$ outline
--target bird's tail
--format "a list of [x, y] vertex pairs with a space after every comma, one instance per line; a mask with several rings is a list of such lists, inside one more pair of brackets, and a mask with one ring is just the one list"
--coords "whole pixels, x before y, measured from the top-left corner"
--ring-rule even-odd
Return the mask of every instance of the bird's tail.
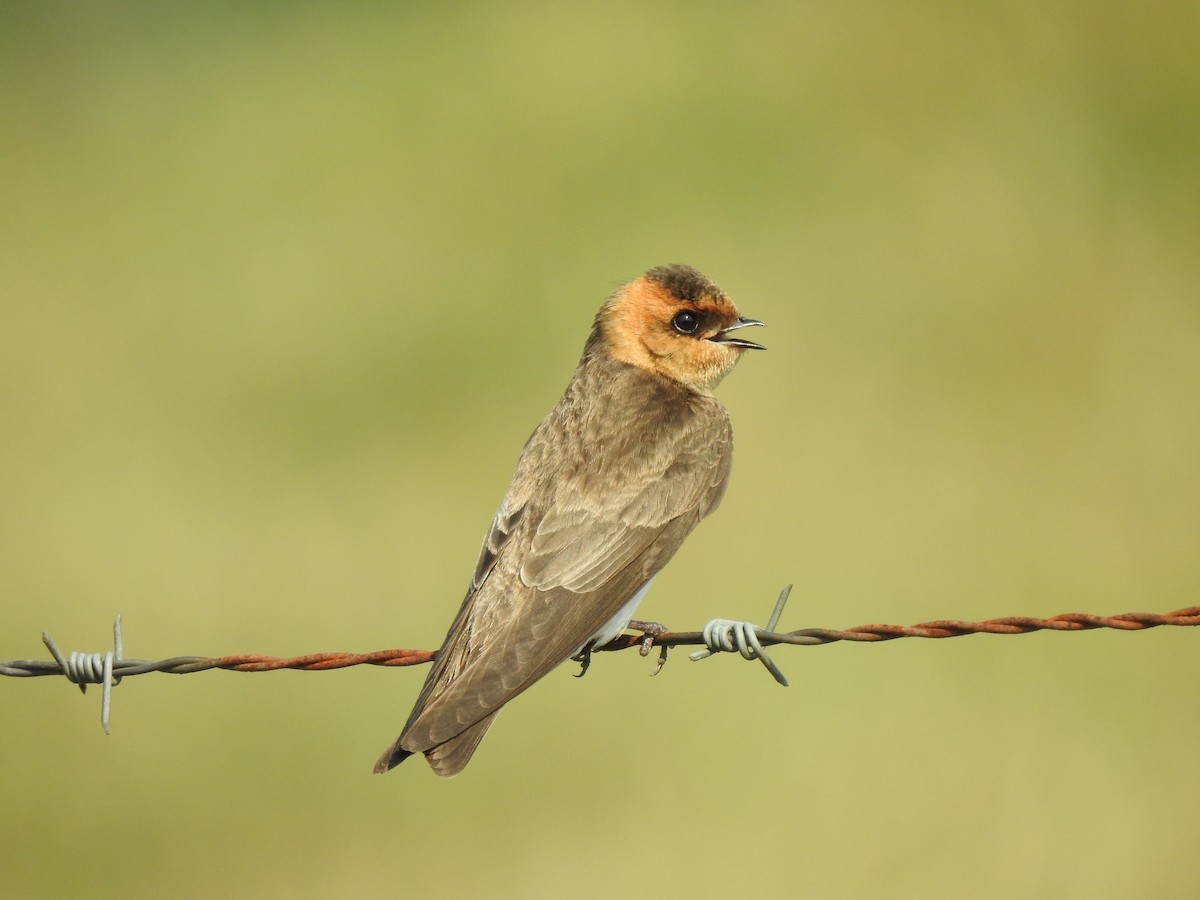
[[424, 752], [429, 765], [436, 774], [443, 777], [451, 777], [463, 771], [499, 711], [498, 709], [457, 735], [424, 751], [409, 750], [402, 746], [404, 734], [380, 757], [374, 768], [374, 773], [383, 773], [398, 765], [415, 752]]

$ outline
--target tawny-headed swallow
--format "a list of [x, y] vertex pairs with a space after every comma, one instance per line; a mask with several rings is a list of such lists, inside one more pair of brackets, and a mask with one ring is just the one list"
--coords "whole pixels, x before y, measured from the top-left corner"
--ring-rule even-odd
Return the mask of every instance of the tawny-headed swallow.
[[487, 532], [468, 591], [399, 738], [379, 759], [374, 771], [384, 773], [414, 753], [423, 753], [436, 774], [451, 777], [464, 768], [501, 708], [559, 664], [616, 638], [629, 624], [651, 581], [701, 519], [716, 508], [725, 490], [731, 467], [732, 433], [728, 413], [711, 392], [746, 350], [765, 348], [740, 336], [740, 329], [764, 323], [743, 317], [717, 284], [689, 266], [673, 265], [654, 269], [614, 293], [600, 308], [580, 361], [561, 399], [528, 439], [507, 492]]

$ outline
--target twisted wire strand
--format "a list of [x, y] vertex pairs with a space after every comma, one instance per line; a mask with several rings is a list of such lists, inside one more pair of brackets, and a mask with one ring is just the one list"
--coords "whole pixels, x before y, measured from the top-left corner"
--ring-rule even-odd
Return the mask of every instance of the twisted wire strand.
[[[244, 672], [257, 672], [287, 669], [306, 671], [321, 671], [360, 665], [399, 667], [429, 663], [435, 656], [437, 651], [401, 649], [392, 649], [363, 653], [337, 652], [319, 653], [289, 658], [250, 654], [221, 657], [181, 656], [160, 660], [124, 659], [113, 661], [112, 672], [115, 679], [152, 672], [171, 674], [187, 674], [214, 669]], [[102, 683], [102, 676], [90, 665], [82, 669], [67, 661], [66, 668], [55, 660], [26, 660], [7, 660], [0, 664], [0, 674], [15, 677], [30, 677], [65, 674], [70, 680], [83, 686], [89, 683]], [[97, 656], [103, 658], [104, 654], [72, 654], [72, 656]]]
[[[719, 619], [710, 621], [702, 631], [658, 633], [651, 635], [624, 634], [595, 651], [615, 651], [652, 645], [664, 647], [699, 645], [705, 648], [690, 655], [695, 659], [722, 652], [737, 652], [748, 660], [759, 659], [779, 684], [786, 686], [787, 680], [763, 648], [782, 644], [815, 646], [844, 641], [874, 643], [910, 637], [938, 639], [977, 634], [1013, 635], [1038, 631], [1077, 632], [1098, 629], [1140, 631], [1163, 626], [1200, 627], [1200, 606], [1186, 607], [1167, 614], [1134, 613], [1106, 616], [1070, 612], [1047, 618], [1017, 616], [978, 621], [936, 620], [910, 625], [867, 624], [848, 629], [810, 628], [781, 633], [773, 631], [790, 591], [790, 585], [781, 593], [765, 629], [750, 623]], [[114, 651], [63, 655], [48, 634], [41, 635], [53, 660], [16, 659], [0, 662], [0, 675], [13, 677], [64, 676], [85, 691], [88, 684], [103, 685], [101, 721], [108, 733], [112, 689], [122, 678], [152, 672], [186, 674], [213, 669], [243, 672], [258, 672], [280, 670], [323, 671], [361, 665], [404, 667], [428, 663], [437, 656], [434, 650], [390, 649], [365, 653], [331, 652], [284, 658], [253, 654], [220, 657], [180, 656], [155, 661], [122, 658], [121, 616], [114, 623]]]
[[[802, 629], [781, 633], [758, 631], [758, 639], [765, 646], [781, 644], [821, 645], [842, 641], [869, 643], [912, 637], [939, 639], [977, 634], [1024, 634], [1040, 631], [1077, 632], [1104, 628], [1125, 631], [1140, 631], [1161, 626], [1200, 626], [1200, 606], [1183, 608], [1167, 614], [1129, 613], [1111, 616], [1102, 616], [1080, 613], [1067, 613], [1048, 618], [1024, 617], [1004, 617], [975, 622], [955, 620], [936, 620], [907, 626], [883, 624], [867, 624], [844, 630], [821, 628]], [[655, 640], [655, 644], [664, 643], [672, 646], [705, 644], [702, 632], [666, 632]], [[639, 639], [635, 636], [621, 635], [622, 646], [609, 645], [597, 649], [617, 650], [636, 645]]]
[[[1039, 631], [1073, 632], [1100, 629], [1139, 631], [1161, 626], [1200, 627], [1200, 605], [1164, 614], [1132, 613], [1110, 616], [1068, 613], [1049, 618], [1007, 617], [982, 621], [936, 620], [912, 625], [867, 624], [844, 630], [821, 628], [801, 629], [789, 632], [757, 631], [757, 639], [764, 647], [782, 644], [801, 645], [821, 645], [843, 641], [874, 643], [908, 637], [945, 638], [977, 634], [1023, 634]], [[218, 657], [178, 656], [155, 661], [142, 659], [114, 659], [112, 666], [113, 679], [154, 672], [186, 674], [214, 669], [245, 672], [281, 670], [323, 671], [361, 665], [403, 667], [430, 663], [436, 655], [436, 650], [388, 649], [364, 653], [330, 652], [284, 658], [253, 654]], [[16, 659], [0, 662], [0, 675], [14, 677], [67, 676], [75, 683], [102, 683], [92, 663], [85, 670], [90, 676], [72, 675], [79, 667], [53, 660]], [[703, 631], [678, 632], [668, 631], [653, 637], [653, 646], [705, 646]], [[624, 634], [595, 651], [619, 651], [641, 646], [641, 635]]]

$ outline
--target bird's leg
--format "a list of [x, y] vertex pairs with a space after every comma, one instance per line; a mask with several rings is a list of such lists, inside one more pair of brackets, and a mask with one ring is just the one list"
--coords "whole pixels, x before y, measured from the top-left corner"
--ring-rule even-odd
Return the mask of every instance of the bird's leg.
[[[639, 651], [642, 657], [648, 656], [656, 638], [670, 631], [664, 624], [650, 621], [632, 620], [627, 625], [628, 629], [642, 632]], [[664, 644], [660, 648], [659, 658], [652, 676], [657, 675], [663, 668], [667, 659], [668, 646]]]

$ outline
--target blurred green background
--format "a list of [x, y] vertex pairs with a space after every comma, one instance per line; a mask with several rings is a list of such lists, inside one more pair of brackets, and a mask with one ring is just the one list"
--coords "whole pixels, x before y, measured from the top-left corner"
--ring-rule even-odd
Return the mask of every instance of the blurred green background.
[[[42, 656], [41, 629], [70, 649], [103, 650], [114, 613], [125, 613], [127, 655], [147, 657], [437, 646], [524, 439], [565, 386], [601, 299], [650, 266], [681, 260], [700, 267], [769, 328], [720, 392], [734, 419], [739, 448], [730, 494], [659, 579], [642, 613], [684, 630], [719, 615], [764, 620], [780, 585], [797, 582], [786, 627], [1085, 612], [1167, 611], [1200, 602], [1200, 24], [1195, 2], [1007, 3], [224, 4], [5, 4], [0, 13], [0, 658]], [[505, 712], [465, 775], [446, 783], [415, 761], [381, 779], [369, 767], [402, 725], [424, 670], [142, 676], [116, 689], [113, 736], [100, 733], [97, 703], [57, 680], [3, 680], [0, 896], [329, 896], [656, 896], [967, 897], [1186, 897], [1200, 878], [1200, 633], [1165, 630], [779, 649], [790, 690], [733, 656], [692, 664], [678, 652], [658, 679], [636, 654], [603, 656], [581, 682], [560, 669]]]

